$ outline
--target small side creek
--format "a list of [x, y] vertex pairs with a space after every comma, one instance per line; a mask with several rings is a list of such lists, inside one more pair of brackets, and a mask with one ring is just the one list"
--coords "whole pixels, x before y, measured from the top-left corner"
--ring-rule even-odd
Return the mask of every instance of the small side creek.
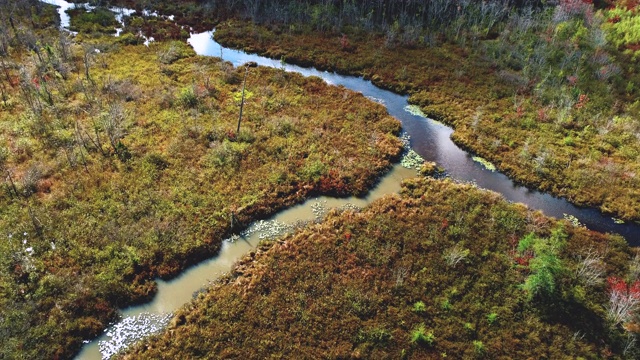
[[[564, 200], [516, 184], [502, 173], [491, 170], [491, 166], [474, 157], [454, 144], [450, 138], [453, 129], [427, 118], [416, 108], [408, 104], [407, 97], [378, 88], [369, 81], [359, 78], [281, 63], [280, 61], [223, 47], [213, 39], [213, 31], [192, 34], [188, 41], [199, 55], [220, 57], [236, 66], [252, 61], [262, 65], [322, 78], [327, 83], [356, 91], [385, 106], [390, 114], [400, 120], [404, 131], [411, 137], [411, 148], [428, 161], [433, 161], [445, 169], [448, 176], [459, 181], [472, 182], [479, 186], [499, 193], [510, 201], [523, 203], [533, 209], [540, 209], [548, 216], [573, 218], [592, 230], [622, 234], [632, 246], [640, 246], [640, 225], [633, 223], [619, 224], [595, 208], [579, 208]], [[324, 212], [332, 208], [360, 208], [387, 194], [398, 193], [402, 179], [415, 176], [415, 170], [407, 169], [398, 164], [391, 170], [365, 198], [353, 198], [339, 199], [324, 197], [310, 200], [281, 212], [270, 219], [252, 224], [248, 230], [225, 242], [218, 256], [186, 270], [178, 277], [170, 281], [158, 280], [158, 291], [153, 302], [121, 310], [123, 320], [109, 327], [101, 337], [87, 342], [76, 359], [105, 359], [135, 341], [160, 329], [170, 321], [171, 313], [191, 300], [196, 292], [225, 273], [230, 271], [235, 262], [253, 249], [262, 238], [273, 237], [290, 230], [300, 223], [319, 220]], [[62, 0], [46, 0], [46, 2], [60, 6], [61, 26], [65, 29], [69, 24], [69, 16], [63, 11], [75, 5]], [[114, 9], [120, 22], [123, 14], [131, 14], [131, 9]]]
[[218, 255], [184, 271], [181, 275], [169, 281], [157, 280], [158, 286], [157, 294], [150, 303], [128, 308], [121, 311], [122, 320], [108, 328], [99, 338], [87, 342], [76, 359], [81, 360], [90, 360], [107, 359], [120, 350], [138, 340], [155, 332], [168, 324], [171, 318], [171, 313], [190, 301], [196, 293], [208, 284], [231, 270], [233, 264], [256, 247], [261, 239], [272, 238], [292, 230], [296, 227], [307, 222], [319, 221], [329, 209], [355, 209], [364, 207], [385, 195], [399, 192], [401, 180], [416, 176], [416, 171], [396, 165], [379, 182], [364, 198], [344, 198], [320, 197], [312, 199], [283, 211], [268, 220], [254, 222], [245, 232], [224, 241], [221, 251]]

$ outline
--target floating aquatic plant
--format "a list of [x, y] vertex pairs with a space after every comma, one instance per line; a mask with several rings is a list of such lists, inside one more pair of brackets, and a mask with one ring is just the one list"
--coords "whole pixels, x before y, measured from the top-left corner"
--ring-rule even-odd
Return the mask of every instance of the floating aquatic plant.
[[410, 139], [411, 141], [410, 135], [406, 132], [402, 132], [399, 137], [400, 140], [405, 151], [411, 150], [410, 149]]
[[235, 242], [236, 240], [240, 239], [240, 235], [236, 234], [234, 234], [230, 237], [228, 238], [224, 240], [230, 242]]
[[420, 170], [422, 166], [425, 161], [425, 159], [421, 157], [421, 156], [412, 149], [405, 153], [401, 160], [401, 165], [406, 168], [418, 170]]
[[424, 158], [418, 154], [418, 153], [411, 149], [410, 144], [411, 139], [409, 134], [406, 132], [402, 132], [399, 137], [400, 140], [404, 149], [404, 152], [401, 161], [401, 165], [406, 168], [413, 169], [417, 170], [419, 174], [426, 175], [434, 175], [437, 173], [441, 175], [444, 174], [443, 170], [437, 167], [436, 163], [432, 162], [426, 162]]
[[574, 226], [577, 227], [582, 227], [585, 225], [581, 223], [578, 218], [573, 215], [563, 213], [563, 218], [568, 221]]
[[241, 238], [245, 238], [257, 233], [260, 240], [271, 239], [292, 231], [295, 227], [294, 225], [290, 225], [276, 220], [260, 220], [252, 224], [246, 230], [242, 231], [240, 235], [235, 234], [228, 238], [227, 241], [234, 242]]
[[415, 116], [424, 117], [422, 118], [428, 119], [434, 123], [442, 125], [444, 125], [443, 123], [430, 117], [422, 111], [422, 109], [417, 105], [408, 105], [404, 107], [405, 111]]
[[384, 105], [385, 105], [385, 101], [382, 99], [371, 96], [366, 96], [368, 99], [379, 104]]
[[406, 105], [404, 108], [404, 110], [413, 115], [422, 117], [427, 118], [427, 116], [421, 109], [418, 105]]
[[143, 313], [137, 316], [128, 317], [110, 327], [105, 331], [106, 336], [110, 337], [110, 340], [99, 341], [98, 345], [103, 359], [109, 359], [117, 353], [143, 338], [156, 333], [163, 329], [169, 322], [173, 315], [172, 313], [162, 314]]
[[[308, 224], [308, 221], [298, 220], [290, 224], [275, 220], [261, 220], [253, 223], [245, 230], [238, 234], [234, 234], [225, 240], [229, 242], [234, 242], [240, 239], [249, 237], [257, 233], [259, 240], [272, 239], [291, 232], [298, 228], [302, 227]], [[316, 221], [321, 220], [326, 214], [328, 210], [326, 205], [327, 201], [316, 200], [310, 207]], [[351, 203], [347, 203], [337, 208], [342, 211], [350, 210], [351, 211], [359, 211], [361, 208]]]
[[339, 210], [344, 211], [361, 211], [362, 208], [352, 203], [346, 203], [339, 208]]
[[327, 210], [326, 205], [327, 201], [325, 200], [323, 201], [317, 201], [311, 205], [311, 209], [317, 221], [318, 220], [319, 220], [326, 214]]
[[474, 156], [473, 155], [472, 160], [479, 163], [486, 169], [493, 172], [496, 171], [496, 168], [494, 164], [483, 158], [478, 156]]

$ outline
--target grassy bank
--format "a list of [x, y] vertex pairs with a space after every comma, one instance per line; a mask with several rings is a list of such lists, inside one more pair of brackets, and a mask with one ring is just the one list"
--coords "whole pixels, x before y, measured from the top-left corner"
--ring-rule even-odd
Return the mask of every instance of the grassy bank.
[[[637, 259], [633, 262], [627, 246], [621, 238], [599, 234], [528, 211], [520, 205], [507, 203], [495, 194], [445, 180], [415, 179], [405, 182], [401, 196], [390, 196], [359, 212], [331, 213], [322, 223], [264, 244], [237, 264], [233, 271], [176, 314], [172, 324], [165, 332], [137, 345], [125, 355], [124, 359], [187, 358], [205, 357], [261, 359], [270, 357], [297, 358], [527, 358], [634, 358], [636, 347], [625, 348], [630, 338], [619, 322], [609, 317], [611, 287], [624, 279], [624, 284], [637, 282]], [[625, 327], [632, 328], [634, 320], [626, 319]]]
[[[0, 213], [0, 344], [0, 358], [68, 358], [78, 350], [83, 340], [97, 336], [116, 315], [115, 308], [148, 299], [155, 291], [154, 277], [171, 277], [186, 267], [217, 252], [223, 239], [256, 219], [262, 218], [314, 194], [352, 195], [364, 193], [400, 154], [399, 123], [387, 115], [384, 108], [351, 91], [326, 85], [321, 80], [264, 68], [234, 68], [218, 59], [197, 57], [184, 42], [153, 43], [149, 47], [128, 45], [130, 38], [102, 37], [95, 29], [71, 39], [54, 28], [35, 30], [26, 22], [17, 24], [16, 36], [11, 38], [7, 54], [3, 55], [3, 98], [0, 115], [0, 166], [3, 176]], [[245, 75], [247, 80], [242, 122], [237, 132], [240, 99]], [[37, 40], [27, 52], [27, 34]]]
[[[307, 66], [312, 66], [369, 78], [378, 86], [402, 93], [411, 93], [410, 101], [419, 105], [428, 116], [449, 124], [455, 128], [454, 141], [463, 147], [490, 160], [501, 170], [518, 182], [564, 197], [577, 204], [594, 206], [628, 220], [640, 220], [640, 182], [638, 176], [640, 147], [638, 139], [638, 104], [630, 92], [615, 90], [638, 81], [637, 63], [627, 55], [611, 50], [617, 57], [612, 66], [623, 67], [628, 83], [617, 77], [606, 80], [595, 79], [591, 72], [578, 80], [549, 64], [549, 72], [558, 71], [561, 79], [542, 83], [541, 76], [527, 73], [526, 63], [509, 64], [512, 59], [503, 58], [506, 48], [513, 47], [516, 53], [521, 50], [515, 44], [526, 40], [520, 38], [488, 40], [466, 45], [444, 43], [434, 47], [416, 46], [389, 46], [386, 36], [358, 32], [348, 33], [319, 33], [296, 28], [284, 29], [277, 26], [260, 26], [244, 21], [228, 21], [217, 26], [215, 36], [222, 44]], [[527, 35], [537, 40], [540, 34], [532, 33]], [[561, 47], [545, 51], [565, 51]], [[529, 45], [537, 42], [528, 37]]]

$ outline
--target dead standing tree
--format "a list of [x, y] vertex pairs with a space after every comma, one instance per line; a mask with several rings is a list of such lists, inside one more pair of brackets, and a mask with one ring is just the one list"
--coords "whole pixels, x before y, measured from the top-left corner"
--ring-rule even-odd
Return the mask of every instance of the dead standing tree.
[[246, 80], [249, 68], [252, 67], [258, 67], [257, 63], [253, 62], [249, 62], [244, 64], [245, 68], [245, 73], [243, 81], [242, 95], [241, 99], [239, 117], [237, 127], [236, 136], [239, 135], [242, 117], [243, 112], [243, 108], [245, 96]]

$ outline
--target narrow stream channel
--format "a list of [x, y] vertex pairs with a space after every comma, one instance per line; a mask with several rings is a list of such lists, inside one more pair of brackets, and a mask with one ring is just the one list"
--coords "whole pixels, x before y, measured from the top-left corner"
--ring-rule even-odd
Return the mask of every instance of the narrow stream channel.
[[[524, 203], [530, 208], [542, 210], [545, 214], [559, 218], [567, 214], [575, 217], [588, 228], [602, 232], [610, 232], [622, 234], [632, 246], [640, 246], [640, 225], [633, 223], [617, 224], [609, 217], [592, 208], [579, 208], [562, 199], [517, 185], [503, 174], [488, 170], [472, 159], [472, 155], [460, 149], [449, 139], [453, 129], [410, 111], [407, 97], [377, 87], [367, 80], [288, 64], [283, 65], [280, 61], [223, 47], [213, 39], [213, 31], [191, 35], [188, 41], [199, 55], [220, 57], [236, 66], [252, 61], [264, 66], [280, 68], [284, 66], [286, 71], [301, 73], [305, 76], [316, 76], [333, 85], [341, 86], [356, 91], [385, 106], [390, 114], [400, 120], [403, 128], [411, 136], [411, 147], [426, 160], [433, 161], [445, 169], [448, 175], [457, 180], [474, 182], [479, 186], [502, 194], [507, 200]], [[401, 180], [415, 175], [415, 171], [396, 165], [365, 198], [334, 199], [325, 197], [314, 199], [281, 212], [268, 221], [254, 224], [250, 232], [232, 242], [226, 240], [219, 255], [187, 270], [177, 278], [167, 282], [158, 279], [158, 292], [151, 303], [122, 310], [123, 320], [106, 330], [101, 337], [87, 343], [77, 358], [81, 360], [107, 358], [122, 346], [168, 323], [172, 312], [192, 299], [194, 293], [232, 268], [233, 263], [256, 246], [260, 239], [288, 229], [298, 221], [314, 221], [327, 209], [348, 206], [362, 207], [384, 195], [398, 192]], [[61, 27], [69, 27], [69, 16], [63, 11], [74, 5], [62, 0], [45, 1], [60, 6]], [[113, 9], [120, 14], [130, 14], [130, 9]]]
[[363, 198], [348, 198], [340, 199], [328, 197], [320, 197], [312, 199], [283, 211], [268, 220], [256, 222], [241, 236], [224, 241], [221, 251], [218, 255], [184, 271], [180, 276], [169, 281], [157, 280], [158, 290], [152, 302], [121, 310], [122, 320], [110, 327], [98, 338], [86, 343], [76, 360], [92, 360], [107, 359], [119, 350], [166, 325], [170, 320], [172, 312], [190, 301], [196, 293], [210, 282], [229, 272], [236, 261], [256, 247], [261, 239], [274, 237], [290, 230], [297, 224], [320, 220], [329, 209], [352, 208], [362, 208], [385, 195], [399, 192], [401, 180], [416, 176], [416, 170], [407, 169], [398, 164]]

